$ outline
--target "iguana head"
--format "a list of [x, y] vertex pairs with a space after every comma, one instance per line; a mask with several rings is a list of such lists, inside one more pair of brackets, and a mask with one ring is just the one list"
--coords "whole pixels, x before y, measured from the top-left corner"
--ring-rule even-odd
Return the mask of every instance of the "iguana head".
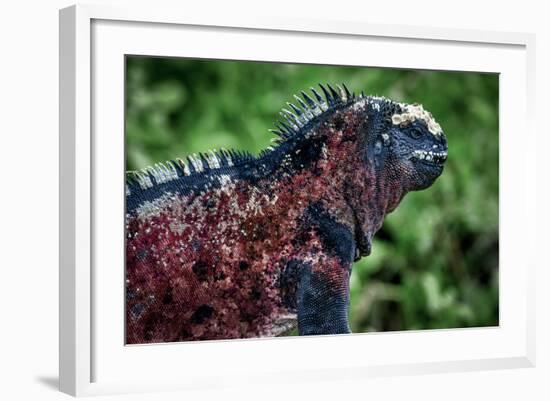
[[447, 141], [441, 128], [429, 112], [424, 109], [422, 105], [414, 104], [397, 103], [383, 98], [370, 98], [367, 114], [372, 120], [370, 126], [372, 134], [368, 140], [375, 165], [375, 170], [382, 172], [386, 178], [399, 177], [400, 183], [404, 191], [411, 191], [424, 189], [430, 186], [443, 171], [443, 166], [447, 158]]

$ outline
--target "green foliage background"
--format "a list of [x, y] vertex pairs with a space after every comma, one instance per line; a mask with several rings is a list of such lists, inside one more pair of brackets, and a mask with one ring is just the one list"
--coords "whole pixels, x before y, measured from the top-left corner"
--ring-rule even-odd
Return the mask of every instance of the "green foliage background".
[[398, 101], [420, 103], [434, 115], [446, 133], [449, 145], [449, 157], [443, 174], [429, 190], [408, 194], [395, 212], [388, 216], [382, 229], [375, 238], [372, 255], [354, 264], [351, 282], [351, 325], [354, 332], [483, 326], [498, 326], [498, 76], [493, 74], [405, 70], [373, 68], [137, 57], [127, 57], [126, 124], [127, 169], [137, 169], [158, 162], [213, 148], [242, 149], [256, 153], [269, 145], [271, 136], [267, 131], [278, 117], [278, 112], [294, 94], [320, 83], [345, 83], [352, 90], [372, 95], [382, 95]]

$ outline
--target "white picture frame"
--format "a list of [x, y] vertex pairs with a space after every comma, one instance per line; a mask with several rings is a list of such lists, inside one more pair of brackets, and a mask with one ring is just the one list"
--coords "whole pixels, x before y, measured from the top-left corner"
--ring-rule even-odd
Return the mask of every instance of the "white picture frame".
[[[535, 208], [534, 147], [514, 147], [511, 136], [521, 132], [526, 142], [535, 143], [532, 122], [534, 94], [534, 36], [530, 34], [443, 29], [348, 22], [284, 19], [256, 16], [224, 18], [151, 8], [113, 8], [106, 6], [79, 5], [60, 10], [60, 381], [60, 390], [74, 396], [243, 385], [249, 380], [261, 382], [371, 377], [393, 375], [535, 366], [533, 253]], [[368, 66], [496, 72], [500, 74], [500, 327], [492, 328], [437, 330], [298, 338], [265, 339], [126, 347], [120, 335], [123, 325], [121, 282], [123, 275], [123, 236], [111, 227], [123, 227], [123, 170], [124, 146], [122, 82], [124, 54], [138, 54], [367, 65], [364, 51], [331, 53], [336, 41], [339, 47], [369, 51]], [[433, 57], [404, 57], [414, 51]], [[511, 183], [524, 183], [520, 192]]]

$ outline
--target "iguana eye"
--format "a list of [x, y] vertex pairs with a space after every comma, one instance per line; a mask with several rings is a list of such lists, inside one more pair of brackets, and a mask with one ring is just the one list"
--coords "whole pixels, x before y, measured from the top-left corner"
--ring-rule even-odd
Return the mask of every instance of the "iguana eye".
[[414, 139], [418, 139], [422, 137], [423, 135], [422, 131], [416, 128], [413, 128], [409, 131], [409, 135]]

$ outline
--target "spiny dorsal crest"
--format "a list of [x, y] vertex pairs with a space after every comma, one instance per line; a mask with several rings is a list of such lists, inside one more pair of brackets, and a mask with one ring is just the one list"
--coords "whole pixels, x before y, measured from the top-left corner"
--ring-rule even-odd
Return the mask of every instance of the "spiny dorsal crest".
[[[256, 159], [253, 155], [246, 151], [228, 150], [222, 149], [220, 150], [210, 150], [206, 153], [195, 154], [187, 156], [187, 160], [178, 159], [156, 164], [136, 171], [129, 171], [126, 175], [126, 194], [129, 195], [133, 186], [138, 186], [142, 189], [152, 188], [156, 185], [166, 183], [181, 177], [189, 176], [206, 171], [239, 165]], [[280, 137], [273, 141], [278, 144], [304, 131], [311, 122], [325, 113], [347, 104], [356, 99], [356, 95], [347, 88], [345, 84], [336, 85], [337, 91], [329, 84], [324, 85], [319, 84], [322, 95], [312, 86], [310, 95], [303, 91], [299, 92], [301, 96], [293, 95], [298, 105], [287, 102], [288, 108], [283, 108], [280, 114], [284, 119], [276, 123], [277, 129], [268, 130]], [[272, 146], [260, 153], [259, 158], [275, 150]], [[358, 98], [367, 98], [362, 91]]]
[[[328, 84], [325, 86], [318, 84], [323, 94], [322, 96], [314, 87], [310, 88], [312, 96], [303, 91], [300, 92], [301, 97], [297, 95], [293, 95], [299, 106], [297, 106], [293, 103], [287, 102], [288, 108], [283, 108], [279, 113], [283, 119], [275, 123], [276, 128], [268, 130], [284, 140], [289, 138], [299, 133], [313, 120], [324, 113], [333, 109], [338, 106], [346, 104], [356, 98], [355, 94], [349, 91], [345, 84], [337, 85], [338, 91]], [[364, 97], [363, 92], [359, 97]]]

